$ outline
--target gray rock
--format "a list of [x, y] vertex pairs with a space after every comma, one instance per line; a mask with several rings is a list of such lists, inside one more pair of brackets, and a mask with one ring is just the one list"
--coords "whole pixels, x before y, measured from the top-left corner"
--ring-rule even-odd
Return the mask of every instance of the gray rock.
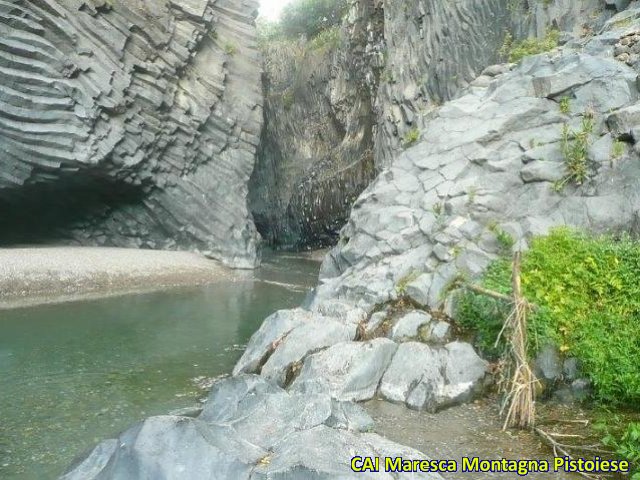
[[557, 348], [552, 345], [545, 345], [538, 354], [535, 360], [535, 364], [538, 378], [553, 382], [561, 378], [563, 369], [563, 364]]
[[234, 376], [243, 373], [254, 373], [258, 372], [283, 338], [296, 327], [302, 325], [303, 323], [312, 321], [313, 317], [312, 313], [301, 309], [295, 309], [293, 310], [282, 310], [273, 314], [264, 321], [259, 329], [251, 338], [242, 356], [234, 368], [233, 372]]
[[432, 411], [468, 399], [479, 385], [486, 372], [486, 362], [479, 358], [470, 345], [457, 342], [451, 343], [442, 348], [434, 348], [421, 343], [411, 342], [401, 344], [391, 364], [382, 379], [379, 390], [380, 395], [389, 401], [405, 403], [411, 408]]
[[387, 339], [379, 338], [371, 341], [358, 343], [354, 342], [341, 343], [308, 357], [305, 361], [299, 376], [294, 383], [294, 388], [297, 383], [319, 378], [323, 379], [330, 387], [332, 397], [338, 400], [357, 401], [369, 400], [374, 396], [379, 383], [397, 348], [397, 344]]
[[611, 113], [607, 118], [607, 124], [613, 135], [618, 138], [629, 139], [633, 138], [632, 135], [632, 130], [636, 127], [640, 125], [640, 105], [636, 104]]
[[399, 319], [397, 321], [390, 333], [390, 337], [397, 342], [417, 337], [421, 328], [431, 323], [432, 317], [428, 314], [424, 312], [416, 310], [417, 311], [412, 311], [404, 315]]
[[572, 381], [577, 379], [580, 371], [580, 368], [578, 359], [574, 357], [570, 357], [565, 359], [563, 363], [563, 376], [565, 380]]
[[[254, 16], [258, 3], [253, 0], [244, 2], [222, 1], [120, 2], [112, 9], [109, 2], [80, 2], [73, 0], [59, 0], [4, 6], [3, 11], [18, 9], [25, 21], [13, 22], [11, 15], [0, 18], [3, 48], [12, 52], [0, 75], [0, 96], [3, 100], [3, 127], [1, 132], [0, 175], [0, 243], [58, 243], [139, 248], [197, 250], [232, 267], [253, 268], [258, 260], [258, 236], [247, 206], [249, 179], [253, 169], [263, 121], [259, 54], [256, 48]], [[233, 45], [234, 55], [225, 52], [225, 45]]]
[[427, 306], [429, 303], [429, 293], [433, 279], [433, 274], [421, 274], [419, 277], [407, 284], [405, 292], [406, 296], [415, 302], [420, 305]]
[[566, 168], [564, 164], [559, 162], [539, 161], [530, 163], [523, 167], [520, 173], [522, 179], [524, 183], [539, 182], [553, 182], [562, 179], [566, 173]]
[[230, 429], [225, 427], [211, 428], [202, 420], [173, 416], [152, 417], [124, 432], [117, 440], [108, 440], [94, 449], [89, 456], [60, 478], [67, 480], [154, 478], [184, 478], [186, 474], [191, 478], [249, 478], [253, 465], [266, 455], [266, 451], [241, 439]]
[[373, 420], [363, 407], [355, 403], [332, 400], [332, 405], [331, 416], [325, 422], [326, 425], [334, 428], [360, 432], [372, 431], [375, 425]]
[[443, 344], [450, 340], [451, 334], [451, 325], [447, 322], [439, 320], [439, 321], [434, 322], [428, 326], [423, 330], [425, 333], [420, 335], [421, 340], [427, 343]]
[[263, 366], [261, 374], [267, 378], [275, 381], [280, 385], [284, 385], [289, 368], [310, 354], [341, 342], [353, 340], [356, 333], [356, 326], [352, 324], [343, 324], [325, 317], [318, 317], [309, 322], [297, 326], [284, 337], [274, 352]]
[[365, 326], [365, 335], [370, 335], [381, 327], [383, 323], [388, 317], [388, 313], [386, 311], [376, 312], [376, 313], [372, 314], [369, 320]]
[[[203, 413], [198, 419], [175, 416], [152, 417], [126, 431], [118, 437], [101, 443], [60, 478], [67, 480], [92, 480], [145, 478], [246, 480], [258, 478], [282, 478], [303, 480], [313, 478], [362, 478], [351, 470], [351, 457], [354, 451], [363, 456], [376, 456], [382, 452], [391, 456], [409, 455], [413, 458], [425, 458], [422, 453], [398, 445], [373, 434], [361, 434], [357, 432], [372, 429], [371, 418], [358, 405], [331, 400], [329, 390], [317, 382], [290, 393], [259, 377], [243, 376], [223, 380], [215, 384]], [[412, 478], [440, 479], [442, 477], [424, 474]]]

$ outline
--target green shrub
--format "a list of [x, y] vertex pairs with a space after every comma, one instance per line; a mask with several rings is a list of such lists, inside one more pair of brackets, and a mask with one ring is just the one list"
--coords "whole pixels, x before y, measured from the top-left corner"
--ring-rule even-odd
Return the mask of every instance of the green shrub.
[[536, 38], [529, 38], [515, 43], [511, 34], [507, 34], [500, 52], [503, 56], [507, 57], [510, 62], [518, 62], [525, 57], [542, 53], [552, 50], [558, 46], [559, 36], [559, 31], [554, 29], [549, 29], [546, 33], [544, 38], [540, 39]]
[[[521, 280], [524, 294], [529, 301], [539, 307], [530, 317], [529, 326], [532, 352], [548, 340], [557, 345], [560, 350], [580, 359], [594, 386], [597, 397], [604, 402], [615, 404], [639, 405], [640, 401], [640, 252], [640, 244], [628, 238], [592, 237], [566, 228], [552, 231], [549, 236], [536, 238], [532, 242], [530, 250], [523, 255]], [[477, 332], [476, 343], [483, 350], [495, 355], [488, 346], [495, 340], [506, 317], [504, 307], [488, 299], [477, 298], [477, 294], [469, 292], [459, 301], [457, 316], [460, 324]], [[488, 288], [510, 294], [510, 258], [496, 261], [490, 268], [481, 283]]]
[[640, 423], [632, 422], [627, 425], [626, 429], [620, 436], [609, 433], [603, 438], [603, 443], [613, 449], [617, 456], [624, 460], [627, 460], [631, 464], [630, 480], [640, 480]]
[[569, 97], [563, 97], [560, 101], [559, 106], [561, 113], [565, 114], [566, 115], [570, 114], [571, 109]]

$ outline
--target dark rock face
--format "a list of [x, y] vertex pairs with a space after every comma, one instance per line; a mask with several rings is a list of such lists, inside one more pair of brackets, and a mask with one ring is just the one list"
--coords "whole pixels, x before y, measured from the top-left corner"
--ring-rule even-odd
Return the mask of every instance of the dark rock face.
[[95, 245], [199, 250], [234, 267], [252, 267], [256, 262], [258, 237], [247, 207], [247, 183], [253, 169], [262, 124], [260, 59], [255, 46], [254, 17], [257, 3], [253, 0], [195, 0], [151, 1], [9, 0], [0, 4], [0, 242], [5, 244], [43, 241]]
[[334, 243], [349, 214], [351, 204], [376, 176], [373, 154], [373, 131], [376, 120], [373, 108], [376, 84], [368, 50], [367, 24], [378, 19], [379, 12], [374, 11], [367, 1], [364, 7], [353, 1], [354, 20], [346, 19], [342, 28], [334, 31], [335, 36], [323, 44], [301, 40], [273, 42], [265, 47], [265, 127], [257, 164], [250, 186], [250, 203], [259, 231], [268, 242], [280, 247], [296, 248], [321, 246]]

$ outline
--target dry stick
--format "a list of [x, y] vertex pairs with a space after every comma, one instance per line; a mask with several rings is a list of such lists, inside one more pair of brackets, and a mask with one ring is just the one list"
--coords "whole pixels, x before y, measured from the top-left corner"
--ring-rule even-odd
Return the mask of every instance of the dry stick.
[[512, 282], [514, 311], [507, 321], [509, 325], [504, 327], [510, 332], [510, 348], [515, 370], [511, 383], [511, 388], [507, 395], [505, 401], [509, 406], [503, 427], [504, 431], [511, 426], [516, 426], [522, 428], [528, 428], [533, 427], [535, 420], [535, 382], [537, 381], [529, 364], [527, 353], [527, 316], [528, 302], [523, 298], [522, 293], [520, 274], [521, 253], [517, 251], [514, 255], [512, 275]]
[[[558, 456], [558, 451], [562, 454], [572, 460], [575, 458], [565, 449], [570, 448], [583, 449], [579, 447], [572, 447], [558, 442], [554, 439], [546, 432], [540, 429], [541, 428], [534, 427], [534, 431], [552, 448], [556, 457]], [[599, 476], [593, 475], [582, 472], [576, 472], [585, 478], [592, 480], [602, 478]]]

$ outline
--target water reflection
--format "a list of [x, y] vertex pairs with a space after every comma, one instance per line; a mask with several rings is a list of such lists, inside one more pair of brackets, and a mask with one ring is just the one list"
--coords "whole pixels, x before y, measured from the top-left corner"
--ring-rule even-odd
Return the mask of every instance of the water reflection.
[[[241, 347], [267, 315], [278, 309], [298, 305], [304, 297], [306, 289], [315, 283], [318, 263], [297, 259], [279, 259], [275, 257], [255, 276], [246, 274], [236, 281], [206, 287], [0, 312], [0, 477], [10, 479], [53, 479], [74, 457], [93, 442], [114, 434], [147, 415], [165, 413], [171, 410], [192, 405], [201, 393], [192, 382], [195, 377], [212, 377], [229, 372], [241, 353]], [[281, 283], [294, 284], [289, 288], [282, 287]]]

